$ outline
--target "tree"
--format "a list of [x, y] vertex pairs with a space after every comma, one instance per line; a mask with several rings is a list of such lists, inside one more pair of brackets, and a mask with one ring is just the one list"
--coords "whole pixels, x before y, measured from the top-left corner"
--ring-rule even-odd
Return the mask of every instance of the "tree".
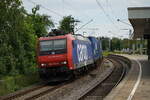
[[40, 9], [40, 6], [38, 5], [32, 9], [32, 15], [31, 13], [28, 17], [28, 21], [32, 23], [33, 25], [34, 31], [35, 29], [35, 34], [39, 37], [46, 36], [44, 35], [48, 34], [48, 32], [49, 28], [54, 27], [54, 24], [52, 20], [50, 18], [52, 17], [45, 15], [41, 15], [36, 12]]
[[112, 51], [116, 50], [120, 50], [121, 48], [121, 40], [118, 38], [112, 38]]
[[50, 21], [50, 16], [45, 15], [41, 15], [36, 12], [40, 9], [39, 8], [37, 5], [32, 11], [32, 14], [28, 14], [25, 10], [21, 5], [22, 4], [21, 0], [1, 0], [0, 3], [0, 10], [1, 14], [0, 19], [0, 77], [7, 75], [27, 74], [27, 73], [31, 72], [31, 69], [35, 68], [35, 55], [36, 41], [37, 37], [44, 36], [47, 32], [48, 34], [48, 29], [53, 26], [53, 23], [51, 19]]
[[59, 29], [64, 31], [66, 34], [70, 33], [74, 34], [74, 32], [75, 22], [79, 22], [80, 21], [76, 20], [71, 16], [66, 16], [60, 21], [60, 25]]
[[104, 37], [101, 38], [102, 42], [102, 49], [105, 50], [109, 50], [110, 49], [109, 46], [109, 40], [111, 39]]
[[[21, 54], [24, 52], [21, 38], [23, 34], [23, 23], [24, 15], [20, 12], [22, 12], [22, 8], [20, 7], [21, 3], [20, 0], [4, 0], [0, 2], [0, 10], [1, 14], [0, 19], [0, 42], [1, 40], [0, 47], [0, 66], [1, 66], [0, 70], [0, 74], [9, 74], [10, 72], [14, 73], [16, 68], [20, 69], [19, 68], [19, 65], [21, 65], [17, 63], [19, 59]], [[22, 56], [24, 56], [23, 54]]]
[[123, 39], [122, 42], [122, 48], [127, 48], [125, 49], [129, 48], [129, 41], [130, 43], [129, 39]]

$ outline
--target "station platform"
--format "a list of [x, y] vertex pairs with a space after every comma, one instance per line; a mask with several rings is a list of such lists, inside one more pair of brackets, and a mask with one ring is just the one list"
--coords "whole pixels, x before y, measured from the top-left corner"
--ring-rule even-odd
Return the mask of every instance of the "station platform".
[[125, 77], [118, 86], [113, 89], [104, 100], [150, 100], [150, 61], [148, 61], [148, 56], [144, 55], [122, 55], [120, 56], [124, 56], [130, 59], [132, 62], [131, 68], [127, 75]]

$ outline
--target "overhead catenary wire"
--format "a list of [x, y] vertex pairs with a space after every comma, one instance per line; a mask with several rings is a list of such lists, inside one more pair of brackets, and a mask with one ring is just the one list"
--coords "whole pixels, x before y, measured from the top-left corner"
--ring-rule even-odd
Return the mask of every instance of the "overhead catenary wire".
[[[62, 0], [63, 6], [64, 7], [69, 7], [70, 8], [69, 11], [71, 9], [77, 13], [78, 13], [77, 10], [77, 8], [72, 5], [73, 4], [66, 1], [68, 0]], [[87, 16], [87, 14], [83, 12], [80, 16], [86, 16], [87, 19], [93, 19], [87, 22], [91, 23], [89, 22], [92, 22], [94, 18], [90, 18], [88, 14]], [[74, 31], [77, 32], [82, 29], [84, 29], [82, 28], [86, 26], [85, 24], [83, 25], [82, 25], [77, 29]], [[87, 24], [89, 24], [87, 23], [85, 23]], [[67, 6], [64, 6], [65, 5]]]
[[111, 4], [110, 5], [109, 0], [106, 0], [107, 5], [109, 9], [110, 9], [113, 16], [116, 17], [117, 17], [117, 16], [114, 11]]
[[[108, 10], [109, 8], [112, 15], [113, 16], [114, 16], [113, 18], [111, 18], [115, 20], [114, 18], [115, 16], [115, 18], [117, 18], [117, 16], [114, 11], [112, 7], [111, 3], [109, 3], [109, 0], [106, 0], [106, 1], [108, 8]], [[119, 33], [120, 32], [120, 28], [117, 29], [119, 29], [118, 32]], [[116, 25], [117, 27], [119, 26], [117, 25]], [[117, 34], [116, 33], [116, 35], [117, 35]], [[120, 38], [120, 35], [119, 36]]]
[[[122, 19], [120, 21], [120, 19], [121, 18], [118, 18], [114, 11], [110, 3], [109, 4], [109, 0], [107, 0], [107, 4], [111, 11], [113, 16], [117, 19], [118, 22], [118, 20], [119, 19], [119, 20], [120, 22], [122, 20], [128, 20], [126, 19]], [[122, 22], [131, 26], [130, 24], [122, 21]]]
[[[72, 10], [71, 9], [75, 12], [78, 13], [77, 9], [79, 9], [75, 7], [72, 5], [73, 4], [66, 1], [67, 0], [62, 0], [63, 4], [64, 9], [63, 7], [64, 10], [65, 8], [68, 9], [66, 7], [71, 8], [68, 10]], [[80, 15], [78, 16], [86, 16], [86, 17], [88, 20], [92, 18], [88, 17], [90, 16], [88, 15], [84, 12]], [[93, 17], [92, 19], [94, 19]], [[65, 6], [65, 5], [66, 5], [67, 6]]]
[[83, 28], [84, 27], [88, 24], [92, 22], [94, 20], [92, 19], [80, 27], [74, 32], [76, 32]]
[[98, 0], [96, 0], [96, 2], [105, 15], [108, 19], [113, 25], [115, 28], [115, 29], [119, 29], [117, 25], [116, 27], [116, 25], [113, 21], [109, 15], [110, 14], [107, 14], [105, 10], [102, 6]]
[[29, 2], [35, 5], [38, 5], [42, 8], [50, 12], [51, 13], [52, 13], [58, 16], [63, 18], [64, 16], [57, 12], [53, 10], [42, 5], [35, 2], [31, 0], [28, 0]]

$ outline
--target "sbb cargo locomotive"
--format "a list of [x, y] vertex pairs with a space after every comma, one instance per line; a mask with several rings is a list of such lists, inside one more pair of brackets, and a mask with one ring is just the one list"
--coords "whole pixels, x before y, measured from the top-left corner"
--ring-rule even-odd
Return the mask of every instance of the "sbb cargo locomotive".
[[43, 79], [48, 79], [55, 80], [62, 79], [70, 77], [73, 77], [71, 76], [76, 74], [75, 73], [84, 71], [90, 69], [91, 65], [97, 66], [95, 65], [98, 63], [99, 63], [102, 57], [102, 53], [101, 44], [100, 40], [98, 40], [94, 37], [86, 37], [79, 35], [74, 35], [68, 34], [66, 35], [56, 36], [46, 37], [42, 37], [38, 39], [38, 46], [37, 59], [40, 77]]

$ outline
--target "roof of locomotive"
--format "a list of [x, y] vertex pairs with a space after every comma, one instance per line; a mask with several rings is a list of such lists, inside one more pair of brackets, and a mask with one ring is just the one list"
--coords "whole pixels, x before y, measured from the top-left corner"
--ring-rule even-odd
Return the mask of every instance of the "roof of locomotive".
[[73, 34], [66, 34], [66, 35], [52, 36], [44, 37], [40, 37], [39, 40], [51, 40], [58, 39], [71, 38], [74, 40], [78, 40], [87, 41], [89, 42], [90, 40], [86, 37], [83, 36], [79, 34], [71, 35]]
[[77, 40], [88, 41], [89, 42], [90, 41], [87, 37], [83, 37], [85, 36], [79, 34], [76, 34], [72, 36]]
[[65, 35], [53, 36], [44, 37], [40, 37], [39, 40], [49, 40], [58, 39], [62, 39], [73, 36], [71, 34], [67, 34]]

